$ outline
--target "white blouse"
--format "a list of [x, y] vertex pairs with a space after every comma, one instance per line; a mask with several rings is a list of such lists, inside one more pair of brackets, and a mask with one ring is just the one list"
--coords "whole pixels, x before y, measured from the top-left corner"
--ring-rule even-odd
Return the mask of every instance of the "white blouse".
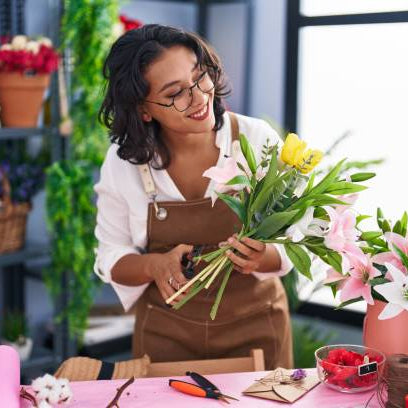
[[[98, 243], [94, 271], [103, 281], [112, 285], [126, 311], [135, 303], [147, 287], [148, 283], [137, 286], [129, 286], [118, 284], [112, 280], [111, 271], [116, 262], [126, 254], [140, 254], [144, 252], [147, 242], [147, 219], [149, 199], [144, 189], [137, 166], [119, 158], [117, 154], [118, 145], [112, 144], [109, 149], [101, 169], [100, 179], [94, 188], [98, 196], [97, 203], [97, 222], [95, 233]], [[259, 162], [263, 147], [268, 137], [272, 145], [281, 142], [279, 136], [265, 121], [237, 114], [240, 132], [245, 134], [253, 147]], [[157, 201], [186, 201], [166, 170], [156, 170], [151, 168], [152, 176], [158, 192]], [[224, 126], [216, 133], [216, 145], [220, 150], [217, 166], [223, 166], [225, 155], [231, 155], [231, 127], [229, 115], [224, 113]], [[281, 270], [272, 272], [254, 272], [255, 277], [262, 280], [274, 276], [282, 276], [288, 273], [293, 265], [287, 256], [283, 246], [275, 245], [281, 257]], [[214, 187], [214, 182], [210, 181], [204, 197], [210, 197]]]

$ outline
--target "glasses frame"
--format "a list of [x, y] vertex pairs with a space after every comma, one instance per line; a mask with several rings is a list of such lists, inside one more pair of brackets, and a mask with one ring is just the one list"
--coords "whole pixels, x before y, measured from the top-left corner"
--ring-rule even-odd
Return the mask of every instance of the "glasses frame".
[[[200, 88], [199, 81], [203, 79], [205, 75], [209, 75], [208, 71], [204, 71], [194, 83], [191, 87], [187, 87], [180, 90], [177, 94], [172, 97], [172, 103], [168, 104], [161, 103], [155, 101], [145, 100], [145, 102], [151, 103], [164, 107], [169, 108], [174, 107], [175, 110], [181, 113], [184, 112], [190, 108], [193, 102], [193, 90], [196, 86], [202, 93], [206, 94], [210, 93], [215, 87], [215, 85], [211, 78], [210, 76], [210, 78], [213, 83], [212, 89], [205, 91]], [[174, 99], [176, 98], [178, 94], [184, 91], [184, 90], [188, 90], [191, 100], [189, 105], [184, 110], [180, 110], [176, 107]]]

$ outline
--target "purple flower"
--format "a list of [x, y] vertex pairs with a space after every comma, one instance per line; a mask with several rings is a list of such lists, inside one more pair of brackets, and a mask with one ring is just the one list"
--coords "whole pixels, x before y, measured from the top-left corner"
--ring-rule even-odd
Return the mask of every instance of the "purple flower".
[[292, 380], [298, 381], [303, 379], [307, 376], [307, 372], [305, 370], [301, 369], [296, 369], [290, 376]]

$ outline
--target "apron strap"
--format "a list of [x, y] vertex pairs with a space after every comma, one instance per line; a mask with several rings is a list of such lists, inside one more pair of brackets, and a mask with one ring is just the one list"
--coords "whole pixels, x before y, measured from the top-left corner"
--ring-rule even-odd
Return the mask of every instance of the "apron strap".
[[231, 112], [228, 112], [229, 118], [230, 118], [231, 128], [231, 133], [232, 141], [239, 140], [239, 126], [238, 119], [235, 113]]
[[142, 165], [137, 165], [138, 170], [141, 177], [145, 192], [148, 196], [152, 202], [155, 209], [155, 214], [157, 219], [161, 221], [167, 219], [167, 210], [158, 206], [156, 199], [157, 195], [157, 191], [151, 172], [150, 167], [147, 163]]

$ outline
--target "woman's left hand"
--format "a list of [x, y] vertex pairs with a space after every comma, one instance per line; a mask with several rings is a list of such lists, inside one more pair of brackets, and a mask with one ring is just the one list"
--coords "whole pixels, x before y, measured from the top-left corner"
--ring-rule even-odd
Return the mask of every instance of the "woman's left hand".
[[241, 240], [237, 240], [237, 234], [235, 234], [227, 240], [228, 244], [238, 251], [238, 253], [234, 253], [231, 249], [225, 253], [234, 265], [234, 269], [244, 274], [249, 274], [258, 270], [266, 253], [266, 247], [265, 243], [244, 236]]

